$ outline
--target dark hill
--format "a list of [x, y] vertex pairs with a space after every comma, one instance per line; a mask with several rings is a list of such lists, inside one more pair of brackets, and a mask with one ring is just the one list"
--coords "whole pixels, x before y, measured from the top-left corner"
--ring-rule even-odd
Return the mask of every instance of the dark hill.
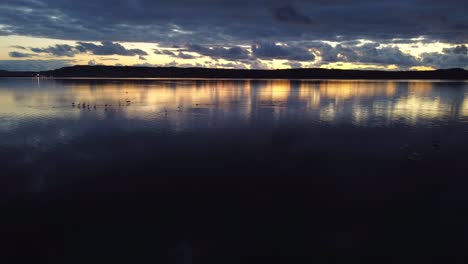
[[65, 67], [45, 74], [57, 77], [110, 77], [161, 78], [248, 78], [257, 79], [255, 78], [289, 79], [389, 79], [468, 79], [468, 71], [461, 69], [455, 69], [431, 71], [371, 71], [349, 70], [308, 69], [272, 70], [243, 70], [221, 69], [194, 68], [156, 67], [125, 67], [103, 66], [76, 66], [72, 67]]
[[[258, 79], [443, 79], [468, 80], [468, 71], [461, 69], [453, 69], [429, 71], [378, 71], [356, 70], [305, 69], [269, 70], [244, 70], [222, 69], [194, 68], [161, 67], [99, 66], [72, 66], [50, 71], [40, 72], [41, 75], [57, 77], [86, 77], [131, 78], [224, 78], [228, 79], [233, 78]], [[12, 77], [25, 76], [34, 76], [32, 72], [0, 72], [0, 76], [8, 76]]]
[[0, 77], [29, 77], [34, 76], [35, 73], [34, 72], [16, 71], [10, 71], [0, 70]]

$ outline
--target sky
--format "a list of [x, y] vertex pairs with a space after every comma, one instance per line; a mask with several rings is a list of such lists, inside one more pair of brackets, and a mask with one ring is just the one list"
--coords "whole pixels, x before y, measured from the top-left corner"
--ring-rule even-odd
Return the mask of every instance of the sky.
[[79, 0], [1, 0], [0, 5], [0, 69], [41, 71], [73, 65], [165, 66], [255, 69], [312, 68], [405, 70], [420, 70], [454, 68], [468, 68], [468, 1], [454, 0], [394, 0], [390, 1], [370, 0], [205, 0]]

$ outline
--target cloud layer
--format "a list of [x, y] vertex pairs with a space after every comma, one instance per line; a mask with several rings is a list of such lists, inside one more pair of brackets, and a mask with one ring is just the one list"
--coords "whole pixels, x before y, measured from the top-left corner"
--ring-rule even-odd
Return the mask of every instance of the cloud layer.
[[101, 44], [97, 44], [85, 42], [78, 42], [78, 45], [74, 46], [69, 45], [65, 44], [58, 44], [44, 48], [30, 48], [31, 51], [37, 53], [44, 53], [56, 56], [60, 56], [73, 57], [77, 54], [82, 53], [87, 53], [95, 55], [109, 55], [132, 56], [143, 56], [148, 55], [144, 50], [138, 49], [128, 49], [120, 44], [107, 41], [103, 41]]
[[452, 43], [468, 43], [468, 5], [466, 1], [452, 0], [441, 1], [431, 0], [396, 0], [392, 1], [366, 0], [352, 1], [344, 0], [322, 1], [293, 0], [288, 2], [276, 0], [201, 0], [185, 1], [163, 0], [158, 1], [144, 0], [104, 0], [98, 1], [86, 0], [71, 2], [60, 0], [8, 0], [0, 5], [0, 21], [2, 34], [15, 34], [87, 41], [130, 41], [185, 43], [191, 42], [212, 44], [233, 42], [286, 41], [301, 39], [306, 40], [341, 40], [361, 38], [379, 40], [398, 38], [412, 38], [420, 36]]
[[[219, 65], [230, 67], [267, 67], [264, 61], [287, 60], [283, 65], [310, 67], [336, 63], [346, 63], [382, 66], [395, 65], [402, 70], [416, 66], [430, 66], [436, 68], [468, 67], [467, 43], [468, 39], [468, 2], [456, 0], [396, 0], [392, 1], [374, 0], [359, 0], [355, 1], [341, 0], [294, 0], [290, 1], [272, 0], [178, 0], [103, 0], [99, 1], [89, 0], [71, 2], [60, 0], [7, 0], [0, 3], [0, 35], [17, 35], [76, 41], [74, 45], [59, 44], [42, 47], [14, 46], [7, 54], [13, 59], [36, 59], [42, 57], [57, 59], [72, 58], [79, 54], [102, 56], [134, 56], [141, 61], [148, 60], [154, 54], [169, 56], [182, 65], [186, 60], [210, 58], [211, 62], [204, 62], [204, 66]], [[451, 48], [415, 55], [401, 49], [400, 44], [421, 44], [421, 42], [453, 44]], [[124, 47], [121, 42], [146, 42], [157, 43], [159, 48], [154, 50]]]

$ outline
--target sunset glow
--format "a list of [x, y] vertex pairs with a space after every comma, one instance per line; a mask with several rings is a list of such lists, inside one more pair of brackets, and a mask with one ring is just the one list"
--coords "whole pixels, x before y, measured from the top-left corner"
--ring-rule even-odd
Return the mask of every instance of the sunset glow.
[[[176, 2], [166, 1], [151, 4], [141, 0], [125, 2], [118, 5], [105, 1], [77, 5], [72, 9], [56, 1], [44, 0], [27, 0], [16, 3], [0, 4], [0, 70], [47, 70], [70, 65], [107, 65], [201, 67], [235, 69], [273, 69], [306, 68], [404, 70], [427, 70], [447, 68], [468, 68], [467, 39], [466, 31], [456, 26], [466, 20], [458, 11], [466, 7], [452, 0], [442, 6], [432, 1], [419, 16], [418, 4], [401, 4], [421, 19], [408, 18], [398, 12], [391, 12], [382, 16], [377, 16], [383, 8], [391, 10], [400, 6], [399, 1], [388, 3], [369, 3], [368, 7], [356, 6], [350, 2], [326, 3], [297, 1], [287, 5], [281, 5], [274, 2], [262, 4], [256, 3], [249, 5], [227, 3], [190, 3], [183, 6]], [[444, 15], [451, 10], [450, 21], [438, 22], [429, 18]], [[372, 23], [367, 23], [352, 15], [352, 12], [362, 12]], [[408, 29], [397, 34], [395, 27]], [[333, 26], [339, 24], [343, 28], [328, 30]], [[343, 6], [349, 11], [338, 15]], [[15, 16], [27, 17], [27, 20], [14, 19]], [[226, 21], [222, 23], [215, 23], [221, 18]], [[106, 23], [107, 28], [99, 26]], [[114, 12], [107, 12], [109, 8]]]

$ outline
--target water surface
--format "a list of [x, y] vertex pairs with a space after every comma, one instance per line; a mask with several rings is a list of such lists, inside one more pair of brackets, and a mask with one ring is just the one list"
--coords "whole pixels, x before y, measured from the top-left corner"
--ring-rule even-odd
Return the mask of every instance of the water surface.
[[0, 181], [5, 218], [1, 220], [4, 238], [12, 247], [6, 260], [21, 258], [61, 263], [109, 262], [234, 263], [254, 261], [290, 261], [292, 257], [306, 256], [312, 260], [398, 262], [402, 257], [416, 261], [446, 260], [447, 256], [462, 259], [468, 240], [467, 188], [468, 150], [468, 84], [464, 82], [435, 81], [227, 80], [120, 80], [66, 79], [62, 80], [0, 79], [0, 157], [3, 172]]

